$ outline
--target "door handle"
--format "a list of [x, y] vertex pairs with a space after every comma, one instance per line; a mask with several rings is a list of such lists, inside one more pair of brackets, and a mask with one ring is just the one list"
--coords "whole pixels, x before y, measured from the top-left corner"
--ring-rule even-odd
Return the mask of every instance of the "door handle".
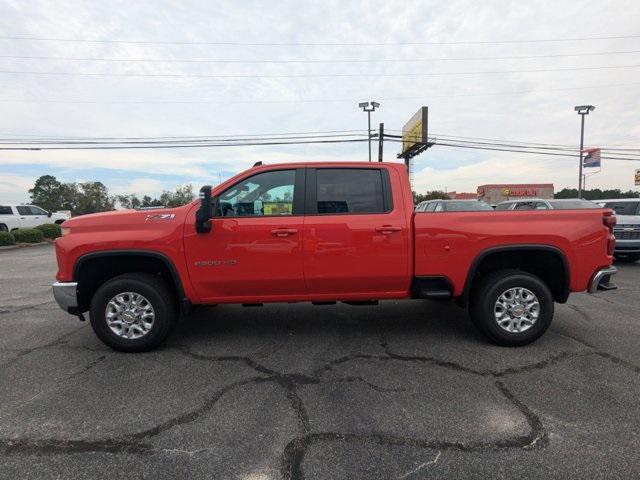
[[291, 228], [280, 228], [271, 230], [272, 234], [279, 237], [283, 237], [296, 234], [297, 233], [297, 229]]
[[383, 234], [390, 234], [394, 232], [402, 231], [401, 227], [387, 225], [379, 227], [378, 227], [377, 226], [376, 231]]

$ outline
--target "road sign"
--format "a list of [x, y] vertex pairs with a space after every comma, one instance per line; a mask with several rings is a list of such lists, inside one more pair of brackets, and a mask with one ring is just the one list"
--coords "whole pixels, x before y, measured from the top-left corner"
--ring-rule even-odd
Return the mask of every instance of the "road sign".
[[640, 169], [636, 169], [635, 172], [635, 184], [636, 186], [640, 186]]
[[601, 165], [601, 152], [600, 148], [591, 148], [589, 149], [584, 149], [582, 153], [586, 153], [586, 155], [583, 159], [583, 168], [599, 168]]

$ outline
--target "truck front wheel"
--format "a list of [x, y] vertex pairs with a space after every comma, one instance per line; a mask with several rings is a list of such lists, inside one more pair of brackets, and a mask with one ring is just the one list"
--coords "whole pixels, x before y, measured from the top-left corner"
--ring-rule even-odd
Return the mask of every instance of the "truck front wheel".
[[146, 273], [129, 273], [112, 278], [101, 286], [93, 295], [90, 308], [90, 319], [93, 330], [103, 343], [116, 350], [127, 352], [138, 352], [151, 350], [159, 345], [168, 335], [177, 317], [178, 312], [174, 294], [164, 281], [156, 276]]
[[470, 310], [471, 319], [475, 325], [491, 342], [503, 346], [520, 346], [528, 344], [539, 338], [548, 328], [553, 318], [554, 312], [554, 304], [553, 297], [546, 284], [537, 277], [529, 273], [517, 270], [501, 270], [489, 274], [484, 278], [480, 279], [473, 292]]

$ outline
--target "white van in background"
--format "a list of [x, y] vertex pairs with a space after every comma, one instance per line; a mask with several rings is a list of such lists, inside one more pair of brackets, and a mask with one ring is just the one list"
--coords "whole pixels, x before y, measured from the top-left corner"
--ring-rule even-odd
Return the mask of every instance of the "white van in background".
[[0, 231], [11, 231], [20, 228], [33, 228], [41, 224], [54, 223], [59, 224], [72, 217], [69, 212], [49, 212], [37, 206], [31, 205], [20, 205], [4, 203], [0, 205]]

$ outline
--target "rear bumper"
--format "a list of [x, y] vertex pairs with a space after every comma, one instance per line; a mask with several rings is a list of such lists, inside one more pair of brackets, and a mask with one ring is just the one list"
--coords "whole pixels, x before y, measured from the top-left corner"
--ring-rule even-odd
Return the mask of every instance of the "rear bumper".
[[52, 287], [54, 297], [59, 306], [64, 310], [70, 313], [78, 307], [77, 294], [77, 282], [55, 282]]
[[616, 285], [611, 282], [611, 276], [617, 274], [617, 270], [614, 266], [610, 266], [599, 270], [595, 273], [590, 282], [588, 290], [589, 293], [594, 293], [599, 290], [606, 290], [617, 289]]

